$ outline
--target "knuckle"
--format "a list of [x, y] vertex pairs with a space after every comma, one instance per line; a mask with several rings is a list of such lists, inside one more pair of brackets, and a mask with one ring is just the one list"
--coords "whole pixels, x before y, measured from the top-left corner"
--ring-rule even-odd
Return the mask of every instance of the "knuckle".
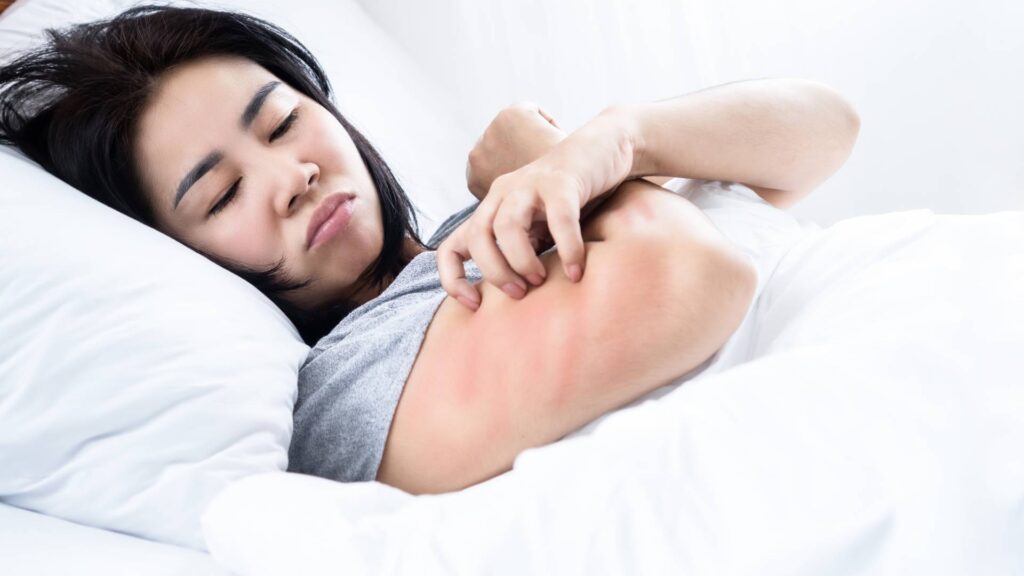
[[477, 221], [468, 223], [468, 228], [467, 232], [470, 236], [469, 244], [472, 244], [479, 241], [481, 236], [487, 232], [486, 228], [482, 222]]
[[503, 243], [507, 244], [510, 236], [513, 231], [512, 226], [504, 220], [496, 220], [493, 227], [493, 235], [501, 248], [507, 248], [507, 246], [500, 246]]
[[455, 287], [453, 282], [447, 278], [447, 276], [444, 272], [440, 272], [439, 275], [442, 286], [445, 291], [451, 293], [453, 292]]
[[496, 176], [492, 182], [492, 190], [496, 187], [501, 188], [505, 187], [510, 182], [513, 177], [510, 175], [513, 173], [505, 173], [500, 175]]
[[552, 224], [562, 230], [572, 227], [577, 225], [577, 221], [569, 211], [565, 209], [554, 209], [549, 215], [549, 220], [553, 220]]

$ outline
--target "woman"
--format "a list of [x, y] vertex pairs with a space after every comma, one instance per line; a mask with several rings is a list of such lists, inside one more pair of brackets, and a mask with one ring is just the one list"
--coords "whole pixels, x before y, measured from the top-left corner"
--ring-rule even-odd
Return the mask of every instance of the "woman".
[[[381, 157], [333, 106], [328, 80], [312, 55], [285, 31], [250, 16], [198, 9], [139, 7], [108, 20], [50, 33], [48, 44], [0, 68], [0, 141], [13, 145], [74, 187], [185, 244], [254, 284], [286, 312], [313, 349], [301, 369], [289, 469], [347, 481], [376, 479], [413, 492], [439, 492], [467, 486], [509, 469], [520, 451], [547, 443], [701, 365], [736, 331], [751, 301], [759, 277], [753, 265], [694, 205], [639, 177], [665, 175], [741, 182], [776, 207], [785, 207], [810, 191], [844, 163], [857, 136], [857, 116], [841, 97], [816, 83], [776, 81], [741, 83], [649, 105], [610, 107], [568, 137], [534, 107], [517, 105], [499, 114], [470, 155], [468, 180], [480, 203], [452, 216], [426, 245], [419, 239], [409, 200]], [[538, 251], [552, 240], [556, 250]]]

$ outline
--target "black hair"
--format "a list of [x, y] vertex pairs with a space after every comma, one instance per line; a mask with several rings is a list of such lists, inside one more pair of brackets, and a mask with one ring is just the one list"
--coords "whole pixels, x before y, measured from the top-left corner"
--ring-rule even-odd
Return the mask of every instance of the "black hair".
[[[156, 228], [151, 202], [144, 190], [134, 146], [140, 117], [162, 74], [181, 63], [209, 56], [239, 56], [251, 60], [331, 112], [349, 133], [377, 189], [383, 220], [383, 245], [380, 255], [359, 277], [349, 291], [352, 295], [370, 285], [379, 290], [409, 262], [403, 249], [406, 233], [424, 249], [429, 249], [418, 236], [418, 222], [410, 200], [382, 157], [363, 135], [344, 118], [333, 103], [331, 84], [317, 60], [296, 38], [274, 24], [244, 13], [195, 8], [151, 5], [132, 8], [108, 19], [46, 31], [46, 42], [20, 54], [0, 67], [0, 143], [17, 147], [46, 170], [91, 197], [148, 226]], [[191, 246], [193, 250], [243, 278], [269, 297], [294, 323], [304, 341], [312, 346], [358, 305], [347, 297], [312, 310], [304, 310], [284, 299], [284, 294], [310, 284], [284, 278], [281, 261], [267, 271], [238, 266]]]

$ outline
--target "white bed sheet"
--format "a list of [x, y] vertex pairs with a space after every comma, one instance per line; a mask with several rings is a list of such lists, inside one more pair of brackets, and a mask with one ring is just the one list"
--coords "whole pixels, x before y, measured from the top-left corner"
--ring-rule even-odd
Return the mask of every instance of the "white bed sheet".
[[219, 566], [210, 555], [181, 547], [158, 543], [119, 533], [78, 524], [0, 503], [0, 573], [11, 576], [64, 576], [72, 574], [79, 576], [145, 575], [150, 576], [228, 576], [230, 572]]
[[659, 397], [608, 415], [587, 434], [521, 453], [510, 473], [457, 493], [416, 497], [376, 482], [344, 484], [286, 472], [252, 476], [230, 486], [207, 508], [203, 528], [213, 557], [242, 575], [336, 572], [402, 574], [832, 574], [1022, 574], [1024, 565], [1024, 339], [1024, 212], [980, 216], [939, 216], [920, 210], [847, 220], [804, 239], [787, 254], [771, 279], [758, 309], [755, 355], [750, 362], [688, 382]]

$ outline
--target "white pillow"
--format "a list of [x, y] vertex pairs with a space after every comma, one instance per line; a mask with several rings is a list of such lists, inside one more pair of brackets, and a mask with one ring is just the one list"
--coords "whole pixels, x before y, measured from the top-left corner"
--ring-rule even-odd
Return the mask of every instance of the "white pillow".
[[84, 523], [203, 550], [198, 518], [208, 500], [232, 480], [257, 472], [286, 469], [298, 368], [309, 350], [285, 315], [255, 288], [170, 238], [141, 225], [95, 201], [0, 147], [0, 250], [0, 471], [0, 498], [10, 504]]
[[[82, 523], [205, 550], [198, 519], [207, 502], [229, 482], [249, 474], [286, 469], [298, 369], [308, 350], [285, 315], [253, 287], [170, 238], [133, 221], [65, 185], [19, 155], [0, 146], [0, 377], [0, 499], [11, 504]], [[443, 217], [473, 200], [467, 191], [440, 183], [462, 181], [466, 151], [452, 147], [456, 126], [428, 85], [420, 83], [411, 64], [353, 2], [292, 2], [277, 8], [270, 2], [234, 3], [289, 29], [323, 61], [338, 91], [339, 107], [379, 148], [417, 202], [435, 221], [426, 223], [425, 240]], [[0, 19], [0, 52], [38, 42], [41, 29], [112, 15], [135, 2], [22, 0]], [[461, 156], [456, 167], [439, 159]]]

